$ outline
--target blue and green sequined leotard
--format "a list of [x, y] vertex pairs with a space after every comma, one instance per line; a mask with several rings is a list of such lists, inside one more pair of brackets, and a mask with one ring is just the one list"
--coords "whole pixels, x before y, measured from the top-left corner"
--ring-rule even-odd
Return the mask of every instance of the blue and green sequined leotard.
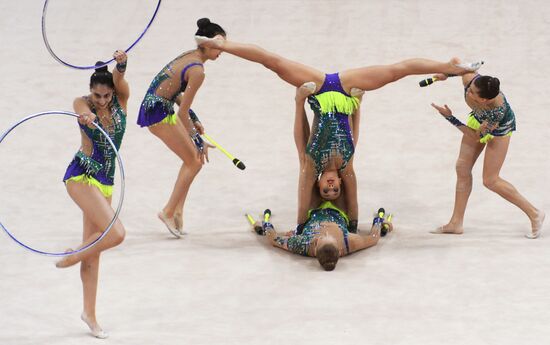
[[[69, 165], [63, 179], [64, 182], [73, 177], [84, 175], [88, 177], [92, 177], [103, 185], [112, 186], [114, 183], [114, 177], [116, 166], [116, 154], [108, 141], [102, 133], [96, 128], [90, 128], [79, 123], [81, 129], [92, 143], [92, 151], [89, 157], [81, 151], [77, 152], [74, 158]], [[100, 126], [109, 136], [119, 151], [126, 128], [126, 115], [115, 94], [113, 96], [111, 106], [111, 114], [110, 125], [104, 126], [97, 117], [94, 122]], [[91, 106], [91, 110], [97, 116], [97, 111]], [[87, 101], [91, 105], [91, 101]]]
[[306, 149], [306, 153], [311, 157], [314, 162], [317, 174], [321, 174], [332, 159], [341, 159], [341, 163], [339, 163], [339, 171], [344, 169], [354, 153], [354, 146], [352, 134], [349, 121], [350, 117], [359, 106], [360, 103], [358, 98], [350, 96], [344, 91], [337, 73], [326, 75], [325, 80], [320, 90], [314, 95], [308, 97], [311, 108], [315, 114], [315, 118], [313, 123], [311, 136]]
[[[346, 246], [346, 253], [349, 253], [349, 248], [348, 237], [349, 233], [348, 226], [348, 218], [346, 214], [329, 201], [325, 201], [316, 209], [310, 210], [308, 219], [304, 226], [303, 231], [300, 235], [295, 234], [286, 240], [288, 250], [298, 255], [308, 256], [309, 247], [315, 236], [320, 233], [321, 224], [329, 222], [337, 224], [342, 232], [345, 246]], [[278, 238], [277, 241], [283, 241], [283, 238]]]
[[[177, 61], [190, 52], [186, 52], [177, 57], [165, 66], [154, 78], [150, 85], [142, 102], [138, 116], [137, 123], [142, 127], [155, 125], [175, 113], [174, 110], [174, 104], [178, 95], [185, 90], [187, 86], [187, 82], [184, 77], [187, 70], [194, 66], [203, 66], [203, 64], [198, 62], [193, 62], [186, 65], [182, 70], [180, 74], [180, 82], [179, 87], [170, 99], [167, 99], [161, 96], [156, 93], [163, 81], [176, 77], [173, 67], [176, 61]], [[194, 112], [189, 108], [189, 115], [193, 122], [198, 121], [198, 118]]]

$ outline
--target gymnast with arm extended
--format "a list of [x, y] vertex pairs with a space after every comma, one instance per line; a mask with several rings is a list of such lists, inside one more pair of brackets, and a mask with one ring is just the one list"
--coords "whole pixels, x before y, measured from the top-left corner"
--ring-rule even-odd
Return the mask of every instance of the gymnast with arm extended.
[[[505, 96], [500, 90], [500, 82], [498, 78], [471, 73], [462, 75], [465, 101], [471, 109], [466, 125], [454, 117], [450, 108], [446, 105], [440, 106], [432, 103], [433, 107], [447, 120], [463, 133], [459, 155], [456, 164], [457, 181], [456, 185], [454, 209], [450, 221], [432, 232], [439, 234], [463, 234], [463, 222], [467, 204], [472, 188], [472, 169], [481, 153], [485, 150], [483, 166], [483, 184], [490, 190], [496, 193], [522, 210], [530, 220], [531, 228], [525, 236], [532, 239], [539, 237], [545, 217], [545, 213], [535, 207], [524, 197], [520, 194], [512, 184], [500, 177], [500, 172], [507, 154], [512, 134], [516, 128], [515, 116]], [[438, 80], [444, 80], [448, 77], [443, 74], [434, 75]]]

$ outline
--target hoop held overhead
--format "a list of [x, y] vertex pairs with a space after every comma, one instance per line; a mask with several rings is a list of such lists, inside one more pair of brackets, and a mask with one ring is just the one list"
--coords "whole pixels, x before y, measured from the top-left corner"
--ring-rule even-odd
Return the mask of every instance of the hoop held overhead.
[[[47, 50], [54, 59], [63, 65], [71, 68], [83, 70], [93, 69], [100, 68], [109, 64], [114, 61], [114, 58], [109, 59], [108, 61], [100, 65], [82, 66], [73, 65], [65, 61], [58, 57], [52, 49], [48, 41], [46, 31], [46, 20], [47, 8], [49, 0], [45, 0], [42, 16], [42, 32], [43, 40]], [[125, 51], [127, 53], [138, 43], [148, 30], [157, 15], [160, 5], [162, 0], [158, 0], [158, 2], [154, 12], [149, 22], [143, 32], [139, 36]]]

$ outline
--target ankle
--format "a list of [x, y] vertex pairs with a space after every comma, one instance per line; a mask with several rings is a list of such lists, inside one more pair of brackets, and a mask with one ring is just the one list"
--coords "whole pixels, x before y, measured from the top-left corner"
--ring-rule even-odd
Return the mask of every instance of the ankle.
[[175, 212], [173, 211], [168, 210], [167, 208], [163, 208], [162, 211], [161, 211], [164, 217], [170, 219], [174, 218], [175, 214]]
[[456, 227], [462, 228], [463, 226], [463, 220], [455, 220], [451, 219], [447, 225], [451, 226]]

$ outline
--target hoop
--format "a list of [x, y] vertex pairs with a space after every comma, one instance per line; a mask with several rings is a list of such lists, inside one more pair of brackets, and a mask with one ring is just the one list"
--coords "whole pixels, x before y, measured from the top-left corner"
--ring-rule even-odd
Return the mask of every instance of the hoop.
[[[73, 65], [63, 60], [56, 55], [53, 51], [49, 44], [46, 33], [46, 18], [47, 8], [49, 0], [45, 0], [42, 16], [42, 32], [43, 40], [47, 50], [54, 59], [63, 65], [71, 68], [83, 70], [93, 69], [100, 68], [109, 64], [115, 60], [112, 58], [106, 62], [100, 65], [96, 66], [81, 66]], [[158, 12], [161, 2], [161, 0], [158, 0], [158, 2], [154, 12], [149, 22], [143, 32], [139, 36], [125, 51], [127, 53], [138, 43], [148, 30], [156, 16]]]
[[[79, 249], [73, 251], [60, 253], [48, 252], [32, 248], [20, 241], [0, 222], [0, 226], [12, 240], [24, 248], [32, 252], [48, 256], [66, 256], [78, 253], [88, 249], [96, 244], [108, 234], [118, 217], [122, 207], [124, 197], [125, 183], [125, 177], [123, 163], [114, 143], [109, 136], [99, 125], [92, 123], [106, 138], [115, 152], [118, 163], [121, 176], [121, 186], [120, 197], [116, 211], [111, 221], [103, 232], [102, 235], [91, 243]], [[22, 119], [16, 123], [0, 136], [0, 144], [11, 131], [23, 123], [37, 117], [49, 115], [61, 115], [70, 116], [78, 118], [80, 116], [72, 112], [64, 111], [47, 111], [30, 115]]]

